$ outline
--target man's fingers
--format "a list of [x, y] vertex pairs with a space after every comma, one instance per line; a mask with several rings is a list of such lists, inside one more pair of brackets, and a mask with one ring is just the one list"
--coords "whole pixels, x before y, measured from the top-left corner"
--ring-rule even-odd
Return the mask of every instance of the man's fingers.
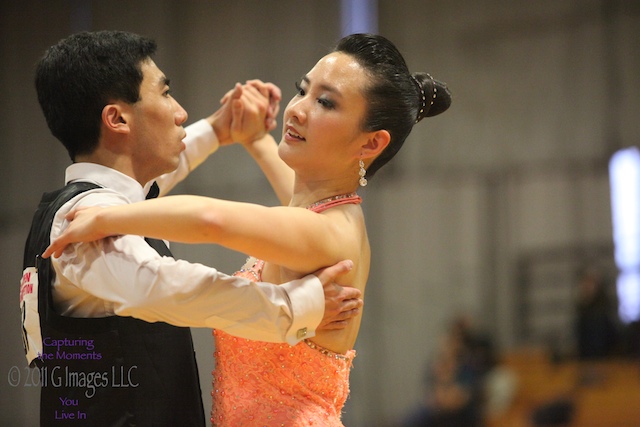
[[273, 99], [279, 102], [282, 98], [281, 90], [278, 86], [274, 84], [269, 82], [265, 83], [258, 79], [249, 80], [245, 83], [258, 89], [265, 97]]
[[343, 329], [354, 316], [358, 315], [363, 302], [361, 299], [362, 291], [352, 287], [344, 287], [339, 284], [341, 276], [352, 270], [353, 266], [353, 262], [349, 260], [344, 260], [332, 266], [325, 268], [314, 273], [320, 280], [322, 284], [325, 296], [325, 312], [322, 323], [318, 329]]
[[355, 308], [341, 312], [336, 318], [334, 321], [348, 321], [348, 320], [353, 318], [360, 314], [360, 309], [359, 307], [355, 307]]
[[269, 106], [269, 100], [262, 95], [259, 90], [251, 86], [245, 86], [243, 90], [243, 94], [242, 98], [245, 105], [245, 108], [248, 113], [259, 117], [263, 117], [267, 114]]
[[228, 100], [231, 96], [235, 89], [231, 89], [233, 90], [229, 90], [219, 101], [221, 105], [224, 105]]
[[220, 105], [224, 104], [231, 98], [235, 99], [239, 99], [243, 93], [243, 89], [241, 84], [240, 83], [236, 83], [233, 89], [229, 90], [220, 100]]
[[45, 259], [50, 257], [54, 251], [53, 247], [51, 246], [49, 246], [41, 256], [41, 257]]
[[353, 267], [353, 262], [350, 260], [344, 260], [330, 267], [325, 268], [317, 272], [317, 277], [322, 281], [323, 285], [335, 281], [335, 279], [349, 272]]
[[323, 329], [329, 330], [330, 329], [332, 330], [343, 329], [347, 327], [351, 319], [359, 315], [361, 311], [360, 308], [362, 301], [360, 300], [359, 306], [350, 310], [343, 311], [337, 315], [329, 322], [323, 325]]
[[261, 96], [261, 101], [267, 103], [261, 107], [266, 109], [265, 127], [268, 133], [277, 127], [277, 116], [279, 112], [282, 95], [280, 88], [272, 83], [265, 83], [259, 80], [248, 80], [246, 84], [245, 88], [250, 88], [254, 90]]
[[55, 241], [54, 242], [50, 244], [41, 256], [41, 257], [45, 259], [51, 257], [49, 256], [53, 256], [57, 258], [61, 256], [63, 252], [66, 245], [61, 245], [59, 242]]
[[236, 132], [239, 132], [242, 128], [242, 119], [244, 111], [244, 106], [240, 100], [234, 99], [231, 105], [232, 116], [230, 128], [232, 135]]
[[324, 331], [325, 330], [336, 330], [345, 329], [348, 325], [348, 321], [344, 320], [340, 321], [334, 321], [327, 324], [323, 326]]
[[356, 300], [362, 297], [362, 292], [358, 289], [354, 287], [344, 287], [343, 292], [344, 301], [345, 300], [349, 300], [353, 299]]

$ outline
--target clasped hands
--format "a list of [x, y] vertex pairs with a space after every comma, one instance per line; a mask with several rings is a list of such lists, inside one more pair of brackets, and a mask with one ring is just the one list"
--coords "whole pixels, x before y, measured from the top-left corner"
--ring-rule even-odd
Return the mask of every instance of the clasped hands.
[[281, 98], [281, 91], [276, 85], [255, 79], [247, 81], [244, 85], [236, 83], [235, 87], [227, 92], [220, 101], [222, 107], [206, 119], [212, 126], [221, 145], [228, 145], [234, 143], [239, 143], [246, 145], [261, 138], [276, 128]]

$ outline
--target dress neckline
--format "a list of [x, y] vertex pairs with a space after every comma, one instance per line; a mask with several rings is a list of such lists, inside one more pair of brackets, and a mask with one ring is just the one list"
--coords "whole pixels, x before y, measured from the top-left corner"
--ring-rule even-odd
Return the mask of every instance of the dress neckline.
[[307, 206], [306, 209], [316, 212], [321, 212], [335, 206], [346, 204], [360, 204], [363, 199], [354, 192], [344, 194], [337, 195], [317, 201]]

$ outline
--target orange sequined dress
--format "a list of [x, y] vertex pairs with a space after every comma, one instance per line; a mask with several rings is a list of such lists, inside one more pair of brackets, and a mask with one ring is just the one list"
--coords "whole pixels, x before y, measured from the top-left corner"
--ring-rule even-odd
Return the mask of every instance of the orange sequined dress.
[[[217, 427], [270, 426], [300, 427], [305, 426], [342, 427], [341, 411], [349, 393], [349, 374], [355, 354], [353, 349], [344, 354], [338, 354], [322, 348], [307, 340], [299, 343], [295, 346], [237, 338], [218, 330], [214, 330], [216, 367], [213, 373], [213, 403], [211, 415], [212, 425]], [[361, 203], [361, 198], [354, 193], [323, 200], [308, 207], [311, 211], [320, 212], [337, 205], [349, 203], [354, 204]], [[253, 265], [235, 273], [253, 280], [260, 280], [264, 262], [257, 259]]]

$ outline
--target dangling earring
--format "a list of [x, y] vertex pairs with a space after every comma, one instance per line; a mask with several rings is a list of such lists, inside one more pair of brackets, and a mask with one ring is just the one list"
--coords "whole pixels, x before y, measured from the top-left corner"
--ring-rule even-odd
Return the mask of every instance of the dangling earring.
[[359, 184], [360, 186], [365, 187], [368, 183], [366, 177], [365, 179], [366, 171], [364, 167], [364, 163], [363, 160], [359, 160], [359, 177], [360, 175]]

